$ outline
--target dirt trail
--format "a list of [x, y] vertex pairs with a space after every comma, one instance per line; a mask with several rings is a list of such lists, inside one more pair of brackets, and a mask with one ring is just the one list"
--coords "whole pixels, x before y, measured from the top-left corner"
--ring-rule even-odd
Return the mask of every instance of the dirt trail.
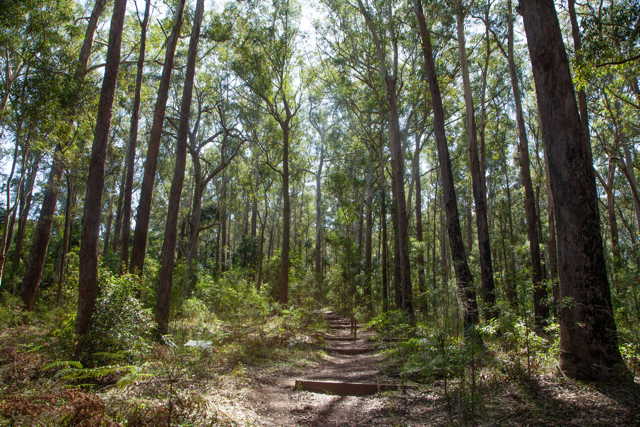
[[[388, 424], [388, 399], [383, 393], [369, 396], [345, 396], [295, 390], [295, 381], [299, 379], [356, 383], [381, 383], [390, 381], [380, 371], [380, 364], [384, 359], [383, 355], [376, 352], [372, 342], [373, 332], [358, 329], [356, 341], [352, 338], [349, 322], [343, 318], [326, 313], [331, 328], [324, 343], [328, 353], [314, 366], [301, 369], [291, 368], [274, 375], [257, 378], [259, 383], [249, 397], [256, 406], [256, 411], [263, 417], [259, 425], [318, 425], [327, 426]], [[361, 354], [342, 354], [332, 350], [347, 351], [353, 350], [366, 352]]]

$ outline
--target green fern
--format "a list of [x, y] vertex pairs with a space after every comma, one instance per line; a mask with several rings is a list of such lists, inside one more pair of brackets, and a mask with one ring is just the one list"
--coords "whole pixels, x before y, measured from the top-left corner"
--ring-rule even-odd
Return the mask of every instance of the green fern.
[[95, 368], [84, 368], [70, 367], [62, 369], [55, 375], [62, 380], [75, 383], [80, 382], [89, 382], [98, 383], [103, 382], [106, 377], [111, 376], [119, 377], [126, 373], [126, 372], [131, 373], [136, 367], [128, 365], [123, 366], [119, 365], [109, 365]]
[[46, 371], [53, 370], [59, 370], [65, 368], [83, 369], [82, 363], [78, 361], [55, 361], [45, 365], [42, 369]]

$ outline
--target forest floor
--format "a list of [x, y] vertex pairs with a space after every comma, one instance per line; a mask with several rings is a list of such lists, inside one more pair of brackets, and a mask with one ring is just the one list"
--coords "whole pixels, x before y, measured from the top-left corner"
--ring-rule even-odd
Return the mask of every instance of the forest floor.
[[[249, 390], [246, 396], [249, 405], [259, 418], [254, 420], [257, 425], [357, 426], [362, 425], [565, 425], [575, 426], [596, 425], [640, 425], [640, 383], [594, 387], [551, 374], [530, 376], [525, 375], [505, 381], [503, 376], [491, 378], [487, 373], [474, 388], [454, 382], [445, 385], [443, 380], [418, 387], [409, 387], [400, 391], [384, 392], [368, 396], [344, 396], [303, 391], [294, 389], [296, 379], [322, 380], [356, 382], [401, 383], [401, 379], [391, 373], [394, 369], [381, 353], [350, 355], [332, 354], [328, 352], [322, 354], [316, 361], [301, 365], [286, 365], [269, 369], [258, 369], [251, 372]], [[372, 331], [359, 331], [359, 340], [328, 344], [332, 347], [357, 348], [371, 346]], [[330, 330], [333, 336], [341, 331]]]
[[[0, 330], [0, 425], [87, 426], [97, 425], [166, 426], [252, 425], [279, 426], [301, 425], [316, 426], [387, 425], [552, 425], [582, 426], [640, 425], [640, 378], [632, 384], [595, 385], [570, 380], [549, 369], [513, 369], [501, 362], [479, 369], [474, 383], [468, 379], [439, 380], [398, 391], [388, 391], [369, 396], [344, 396], [295, 390], [296, 379], [384, 383], [402, 383], [398, 368], [385, 352], [345, 355], [327, 351], [327, 347], [366, 348], [372, 345], [373, 332], [360, 330], [357, 341], [325, 341], [313, 331], [299, 331], [293, 340], [283, 341], [268, 348], [245, 346], [251, 354], [268, 354], [260, 359], [231, 356], [243, 353], [232, 343], [235, 353], [201, 352], [192, 357], [173, 353], [165, 346], [159, 346], [137, 370], [150, 376], [139, 375], [128, 386], [114, 386], [113, 373], [103, 377], [105, 385], [96, 384], [92, 388], [72, 387], [57, 374], [48, 373], [46, 345], [50, 337], [39, 328], [21, 326]], [[246, 323], [240, 330], [247, 331]]]

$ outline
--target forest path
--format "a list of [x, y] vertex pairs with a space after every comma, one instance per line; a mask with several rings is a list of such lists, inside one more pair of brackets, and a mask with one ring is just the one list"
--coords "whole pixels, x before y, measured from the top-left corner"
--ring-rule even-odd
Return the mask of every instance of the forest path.
[[[327, 311], [324, 315], [330, 326], [329, 334], [325, 336], [325, 345], [326, 353], [315, 366], [299, 369], [291, 368], [273, 375], [258, 377], [258, 384], [251, 394], [251, 399], [262, 417], [260, 425], [338, 425], [389, 424], [388, 399], [384, 394], [373, 394], [379, 390], [370, 390], [378, 384], [389, 384], [391, 379], [384, 376], [379, 369], [385, 357], [377, 351], [372, 340], [375, 333], [357, 328], [357, 339], [353, 338], [350, 320]], [[305, 390], [324, 390], [333, 394]]]

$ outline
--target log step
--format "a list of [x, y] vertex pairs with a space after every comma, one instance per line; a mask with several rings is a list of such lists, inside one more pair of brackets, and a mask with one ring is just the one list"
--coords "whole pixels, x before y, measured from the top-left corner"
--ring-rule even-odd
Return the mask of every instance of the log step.
[[333, 324], [329, 326], [331, 327], [329, 328], [334, 329], [351, 329], [351, 325], [349, 324]]
[[332, 394], [344, 396], [362, 396], [375, 394], [382, 391], [405, 390], [415, 388], [415, 386], [394, 384], [359, 383], [327, 381], [301, 380], [296, 380], [295, 385], [295, 390], [300, 390], [321, 393]]
[[375, 349], [371, 348], [340, 348], [328, 347], [324, 349], [328, 352], [331, 352], [339, 354], [350, 355], [356, 355], [370, 353], [375, 351]]
[[351, 336], [324, 336], [325, 341], [326, 340], [335, 341], [355, 341], [358, 339]]

